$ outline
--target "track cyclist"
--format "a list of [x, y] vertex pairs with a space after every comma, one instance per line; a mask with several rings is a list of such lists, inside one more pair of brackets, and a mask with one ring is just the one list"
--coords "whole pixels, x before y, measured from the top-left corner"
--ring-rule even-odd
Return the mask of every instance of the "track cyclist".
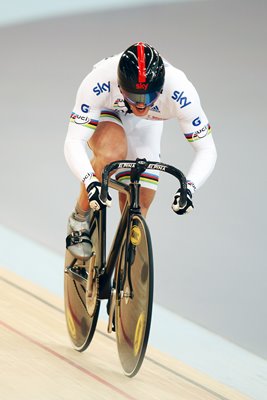
[[[81, 190], [74, 210], [68, 220], [68, 235], [66, 240], [67, 248], [74, 257], [86, 261], [91, 257], [92, 247], [89, 234], [88, 216], [90, 208], [96, 210], [111, 205], [111, 196], [104, 204], [100, 198], [100, 181], [102, 171], [105, 165], [115, 160], [145, 158], [149, 160], [160, 161], [160, 145], [163, 128], [163, 121], [176, 118], [185, 137], [193, 148], [195, 154], [187, 175], [187, 203], [183, 209], [179, 208], [179, 189], [174, 196], [172, 207], [175, 213], [181, 215], [189, 212], [194, 208], [192, 199], [195, 189], [199, 189], [213, 171], [217, 156], [216, 149], [208, 120], [202, 108], [197, 91], [184, 73], [162, 58], [156, 49], [146, 43], [139, 42], [132, 45], [122, 53], [102, 60], [96, 64], [82, 82], [78, 90], [76, 101], [70, 120], [64, 148], [65, 158], [70, 168], [81, 183]], [[159, 178], [159, 171], [144, 172], [141, 177], [141, 212], [145, 216], [154, 198]], [[130, 182], [129, 170], [119, 170], [116, 175], [116, 180]], [[119, 202], [122, 210], [125, 200], [124, 195], [120, 193]], [[93, 155], [91, 162], [88, 155], [88, 145]]]

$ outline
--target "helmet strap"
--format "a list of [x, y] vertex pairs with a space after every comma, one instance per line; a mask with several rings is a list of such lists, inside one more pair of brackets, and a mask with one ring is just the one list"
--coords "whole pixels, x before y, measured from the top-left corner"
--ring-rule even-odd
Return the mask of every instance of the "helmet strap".
[[133, 113], [131, 109], [129, 104], [125, 98], [124, 100], [125, 105], [127, 109], [126, 115], [127, 114]]

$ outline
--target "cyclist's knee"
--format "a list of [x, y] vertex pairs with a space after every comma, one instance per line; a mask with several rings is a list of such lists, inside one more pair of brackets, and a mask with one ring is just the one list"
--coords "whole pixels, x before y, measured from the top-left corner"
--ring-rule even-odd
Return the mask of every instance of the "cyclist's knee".
[[128, 154], [122, 149], [115, 148], [114, 151], [108, 151], [98, 155], [97, 160], [104, 166], [114, 161], [118, 160], [122, 160], [126, 158], [126, 154]]
[[109, 122], [101, 122], [92, 136], [89, 142], [89, 146], [92, 150], [94, 154], [95, 158], [105, 165], [115, 160], [122, 159], [126, 158], [127, 152], [127, 142], [125, 133], [123, 128], [115, 123]]

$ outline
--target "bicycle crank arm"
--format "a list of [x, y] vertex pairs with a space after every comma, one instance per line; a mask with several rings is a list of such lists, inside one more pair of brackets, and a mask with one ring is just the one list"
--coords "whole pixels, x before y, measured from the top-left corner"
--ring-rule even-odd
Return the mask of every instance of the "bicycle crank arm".
[[[67, 266], [69, 267], [66, 267], [64, 272], [71, 278], [75, 281], [79, 283], [85, 284], [87, 281], [86, 277], [84, 275], [86, 272], [81, 270], [84, 267]], [[83, 272], [83, 275], [82, 274]]]
[[108, 328], [107, 329], [108, 333], [110, 333], [114, 330], [111, 328], [113, 328], [115, 308], [116, 300], [116, 289], [113, 288], [111, 291], [110, 303], [109, 312]]

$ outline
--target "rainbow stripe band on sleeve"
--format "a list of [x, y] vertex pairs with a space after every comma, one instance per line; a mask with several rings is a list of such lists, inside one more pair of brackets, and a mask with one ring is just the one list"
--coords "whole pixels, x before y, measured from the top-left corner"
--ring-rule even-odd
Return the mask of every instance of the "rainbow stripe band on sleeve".
[[87, 117], [82, 116], [73, 112], [72, 113], [70, 117], [70, 122], [75, 124], [80, 125], [87, 128], [96, 129], [98, 122], [98, 120], [91, 119]]
[[209, 123], [199, 130], [192, 133], [185, 134], [186, 139], [190, 142], [192, 142], [196, 141], [205, 137], [211, 133], [211, 127]]
[[[146, 173], [142, 173], [140, 179], [141, 182], [146, 182], [153, 185], [157, 185], [159, 180], [159, 179], [158, 175], [153, 174], [144, 172]], [[129, 182], [130, 180], [130, 171], [124, 171], [116, 174], [116, 180], [120, 182], [127, 181]]]
[[119, 116], [118, 117], [118, 113], [107, 110], [103, 110], [100, 115], [100, 118], [107, 118], [114, 119], [116, 121], [120, 122], [122, 125], [122, 122]]

